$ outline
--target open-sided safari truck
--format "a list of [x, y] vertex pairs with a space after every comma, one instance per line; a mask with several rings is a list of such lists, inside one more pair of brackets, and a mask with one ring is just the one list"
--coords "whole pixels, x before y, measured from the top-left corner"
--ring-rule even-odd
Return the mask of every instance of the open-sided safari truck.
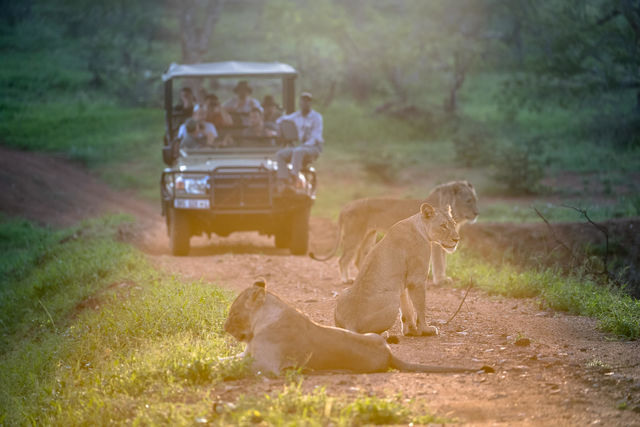
[[233, 125], [218, 130], [218, 140], [230, 136], [231, 143], [189, 149], [181, 148], [177, 136], [179, 127], [185, 116], [176, 113], [173, 104], [181, 87], [190, 86], [195, 94], [199, 87], [213, 88], [221, 101], [232, 96], [232, 89], [239, 80], [248, 80], [255, 91], [273, 95], [275, 99], [280, 91], [284, 113], [293, 112], [295, 107], [295, 81], [298, 73], [293, 67], [280, 63], [235, 62], [217, 62], [185, 65], [172, 64], [163, 75], [164, 84], [166, 133], [164, 138], [163, 159], [167, 166], [161, 176], [162, 213], [166, 218], [171, 250], [173, 255], [187, 255], [190, 248], [190, 237], [203, 234], [225, 236], [237, 231], [257, 231], [262, 234], [275, 236], [275, 245], [279, 248], [289, 248], [292, 254], [306, 254], [308, 246], [308, 226], [310, 209], [315, 197], [316, 178], [314, 168], [306, 166], [295, 179], [295, 191], [281, 194], [276, 191], [276, 178], [277, 164], [274, 153], [297, 139], [297, 131], [294, 124], [286, 121], [280, 124], [277, 137], [247, 137], [245, 117], [233, 117]]

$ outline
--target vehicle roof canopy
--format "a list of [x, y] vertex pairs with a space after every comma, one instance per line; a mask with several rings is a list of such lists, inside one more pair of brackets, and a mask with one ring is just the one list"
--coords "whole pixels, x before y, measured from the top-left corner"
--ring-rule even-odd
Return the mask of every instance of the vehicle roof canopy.
[[163, 82], [178, 77], [270, 77], [297, 76], [297, 71], [289, 65], [278, 62], [250, 62], [227, 61], [223, 62], [219, 62], [192, 64], [180, 64], [172, 63], [167, 70], [162, 76]]

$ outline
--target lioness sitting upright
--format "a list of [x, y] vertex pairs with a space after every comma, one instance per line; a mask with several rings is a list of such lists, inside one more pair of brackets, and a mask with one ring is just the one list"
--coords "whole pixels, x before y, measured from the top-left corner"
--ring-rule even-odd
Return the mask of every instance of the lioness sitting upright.
[[[340, 212], [338, 223], [338, 237], [331, 253], [325, 257], [320, 257], [310, 254], [313, 259], [324, 261], [332, 257], [342, 243], [343, 252], [339, 259], [339, 264], [341, 276], [344, 283], [350, 283], [349, 268], [353, 260], [359, 270], [362, 266], [362, 262], [375, 243], [377, 231], [386, 231], [397, 222], [416, 213], [422, 203], [426, 202], [436, 207], [444, 209], [451, 205], [453, 217], [457, 224], [456, 232], [466, 221], [474, 221], [478, 214], [477, 203], [478, 199], [474, 187], [467, 181], [452, 181], [435, 187], [430, 193], [425, 200], [378, 198], [359, 199], [348, 203]], [[445, 252], [436, 245], [432, 250], [432, 258], [434, 283], [438, 284], [452, 280], [446, 276], [446, 263]]]
[[401, 308], [402, 330], [404, 335], [420, 335], [437, 333], [437, 329], [425, 325], [425, 285], [430, 263], [432, 246], [438, 245], [451, 254], [456, 249], [459, 239], [455, 222], [449, 212], [423, 203], [418, 213], [395, 224], [378, 244], [372, 250], [366, 258], [352, 286], [339, 295], [334, 317], [336, 326], [362, 333], [368, 332], [381, 333], [391, 328]]
[[362, 373], [369, 372], [383, 372], [391, 368], [407, 371], [440, 373], [449, 372], [472, 372], [478, 370], [471, 368], [429, 366], [405, 362], [395, 357], [382, 337], [376, 334], [360, 334], [338, 328], [324, 326], [317, 324], [270, 292], [266, 290], [264, 281], [257, 281], [254, 285], [244, 290], [232, 304], [223, 329], [240, 341], [248, 342], [245, 352], [235, 357], [251, 356], [253, 360], [252, 368], [266, 373], [278, 373], [287, 368], [304, 368], [314, 370], [345, 370]]

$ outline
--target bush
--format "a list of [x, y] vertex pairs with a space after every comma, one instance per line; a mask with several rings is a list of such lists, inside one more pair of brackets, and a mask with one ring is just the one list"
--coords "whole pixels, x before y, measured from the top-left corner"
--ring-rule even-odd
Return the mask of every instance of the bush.
[[489, 143], [491, 137], [485, 132], [481, 130], [475, 130], [471, 132], [462, 132], [454, 136], [452, 140], [454, 148], [456, 162], [465, 167], [471, 167], [486, 164], [489, 156], [490, 142]]
[[535, 138], [521, 143], [511, 143], [498, 150], [494, 159], [492, 166], [492, 177], [499, 183], [506, 186], [509, 192], [515, 194], [529, 194], [538, 192], [540, 189], [540, 181], [544, 174], [542, 148], [539, 139]]
[[361, 161], [364, 170], [368, 177], [376, 181], [386, 184], [392, 184], [397, 182], [400, 168], [396, 156], [390, 153], [384, 153], [378, 154], [375, 153], [371, 154], [367, 154]]

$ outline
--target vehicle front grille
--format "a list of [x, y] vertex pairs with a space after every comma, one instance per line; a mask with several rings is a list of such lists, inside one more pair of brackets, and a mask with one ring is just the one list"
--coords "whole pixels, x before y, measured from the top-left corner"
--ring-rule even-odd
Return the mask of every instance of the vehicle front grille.
[[269, 174], [265, 173], [222, 173], [213, 175], [211, 188], [212, 194], [212, 206], [215, 208], [227, 209], [248, 208], [260, 208], [269, 207], [271, 203]]

